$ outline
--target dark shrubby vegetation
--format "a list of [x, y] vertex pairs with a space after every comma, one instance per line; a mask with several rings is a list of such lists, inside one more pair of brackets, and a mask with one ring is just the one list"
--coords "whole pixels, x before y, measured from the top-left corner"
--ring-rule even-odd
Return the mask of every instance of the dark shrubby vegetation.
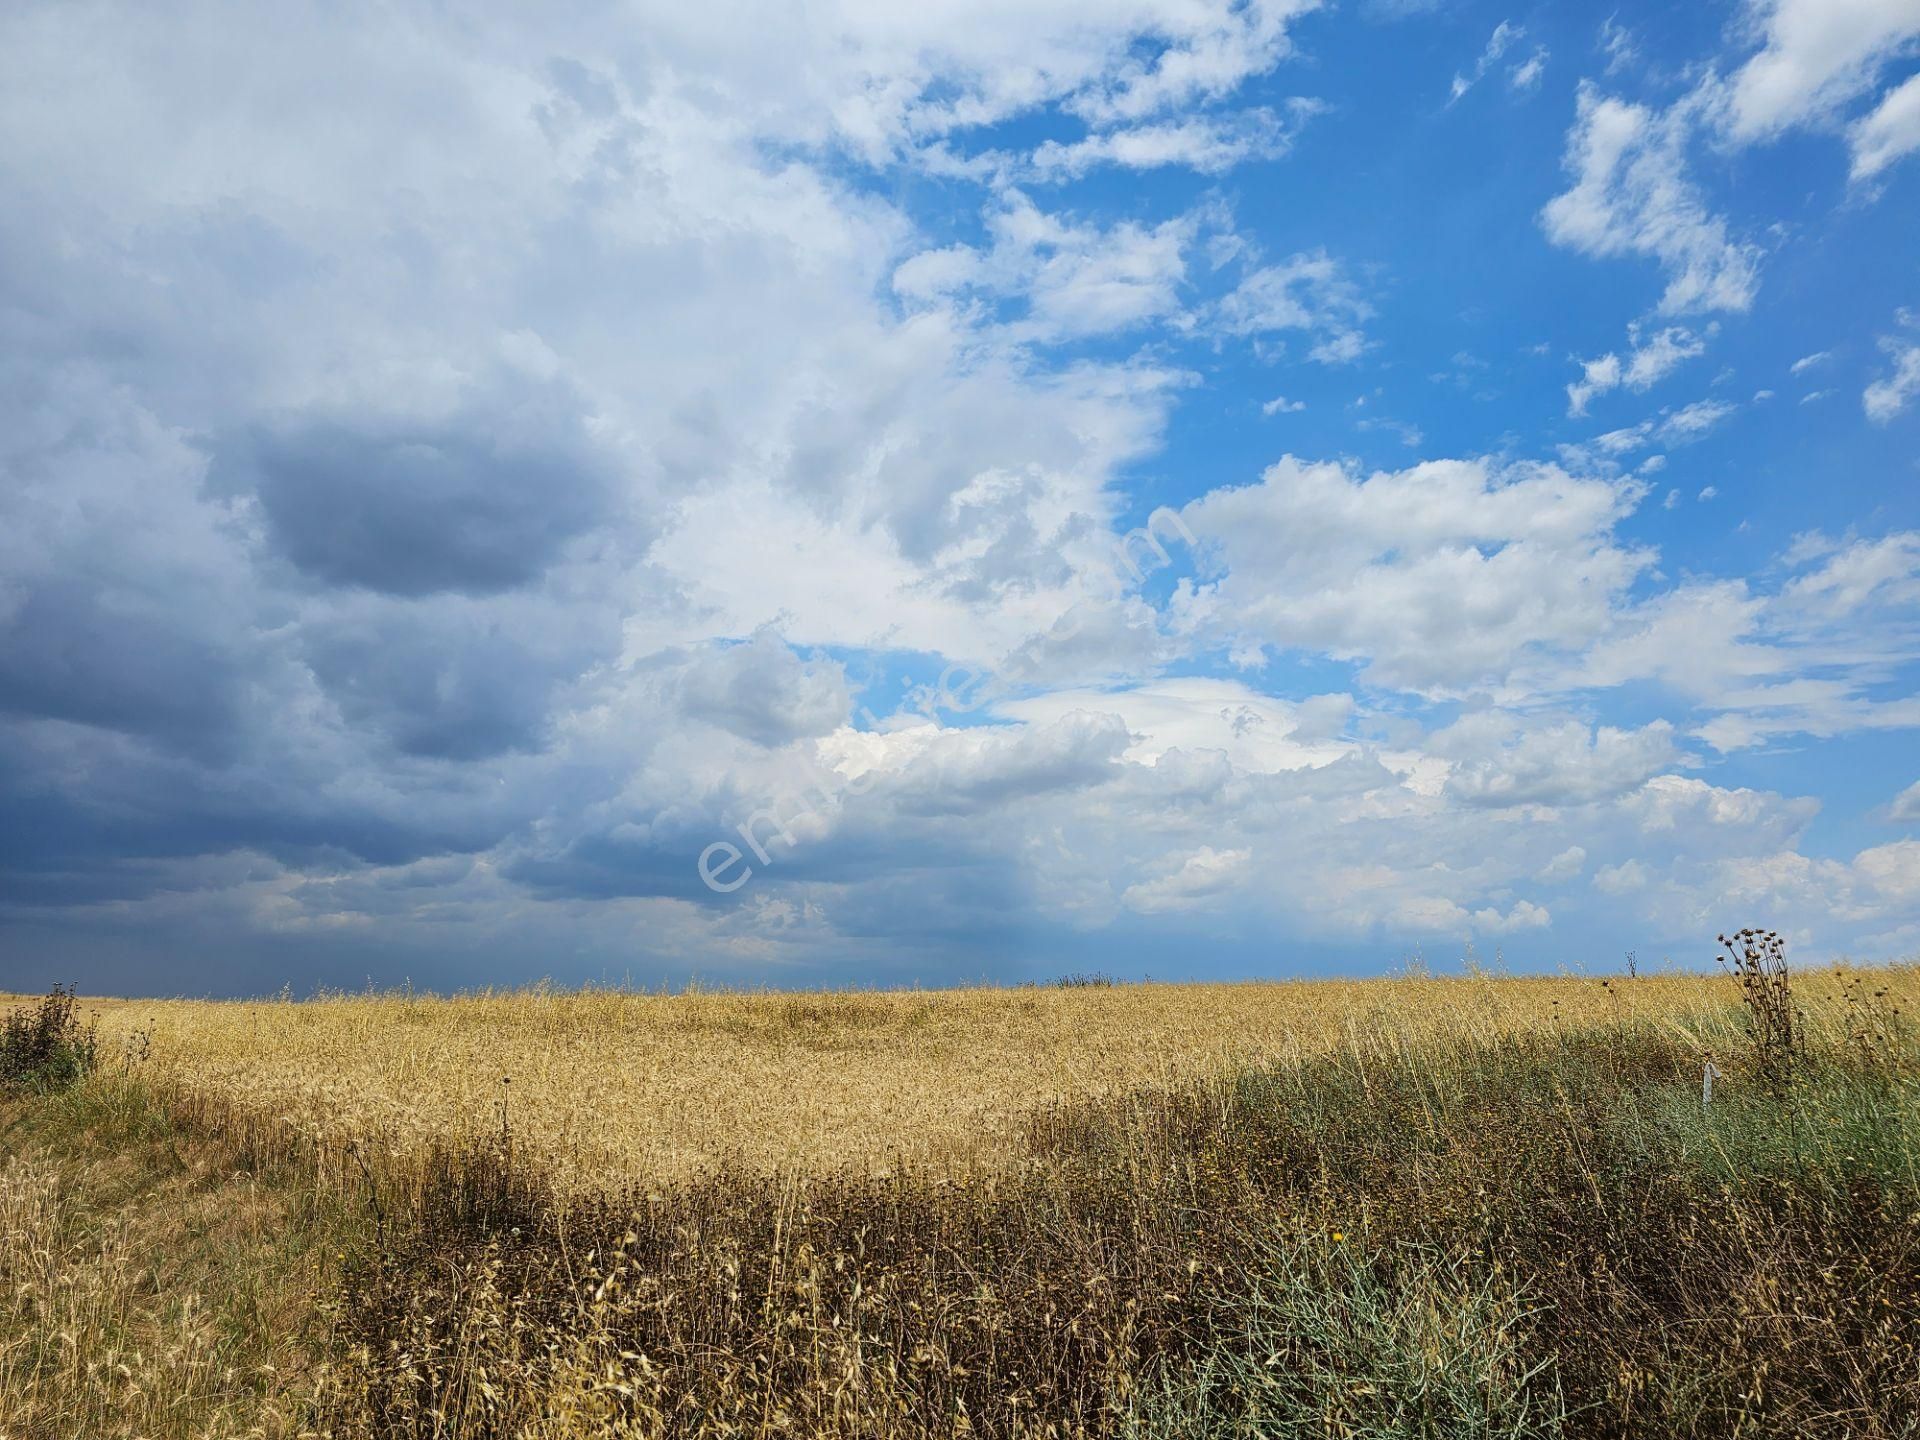
[[95, 1067], [98, 1049], [96, 1025], [79, 1021], [74, 991], [58, 985], [43, 999], [30, 1006], [15, 1008], [0, 1023], [0, 1088], [46, 1093], [70, 1088]]

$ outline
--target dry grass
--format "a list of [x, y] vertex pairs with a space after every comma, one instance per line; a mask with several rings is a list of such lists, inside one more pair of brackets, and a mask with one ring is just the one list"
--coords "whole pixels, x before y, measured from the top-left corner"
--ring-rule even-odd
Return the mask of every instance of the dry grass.
[[0, 1440], [156, 1440], [161, 1437], [295, 1436], [325, 1340], [319, 1302], [337, 1282], [340, 1241], [350, 1240], [352, 1217], [317, 1209], [312, 1194], [234, 1170], [224, 1147], [175, 1131], [124, 1078], [103, 1075], [70, 1095], [0, 1105]]
[[[0, 1170], [7, 1304], [0, 1321], [0, 1436], [313, 1434], [349, 1437], [836, 1437], [888, 1440], [974, 1435], [1166, 1440], [1257, 1436], [1920, 1436], [1920, 1074], [1910, 1024], [1920, 970], [1795, 976], [1796, 1065], [1776, 1084], [1725, 977], [1473, 979], [882, 994], [342, 996], [301, 1003], [101, 1002], [101, 1073], [70, 1094], [14, 1102], [41, 1132]], [[1711, 1057], [1726, 1077], [1703, 1112], [1699, 1074]]]
[[[994, 1165], [1036, 1105], [1220, 1073], [1235, 1064], [1303, 1058], [1336, 1050], [1628, 1021], [1693, 1026], [1723, 1015], [1732, 993], [1720, 977], [1658, 976], [1628, 982], [1581, 979], [1424, 979], [887, 993], [657, 995], [529, 990], [442, 999], [386, 994], [278, 1002], [103, 1002], [102, 1048], [111, 1054], [135, 1029], [151, 1027], [154, 1075], [199, 1096], [331, 1143], [354, 1139], [393, 1158], [439, 1144], [463, 1144], [497, 1128], [503, 1102], [520, 1146], [567, 1191], [587, 1192], [630, 1181], [669, 1181], [719, 1169], [804, 1172], [933, 1163], [958, 1174]], [[1920, 999], [1920, 985], [1905, 971], [1898, 982]]]

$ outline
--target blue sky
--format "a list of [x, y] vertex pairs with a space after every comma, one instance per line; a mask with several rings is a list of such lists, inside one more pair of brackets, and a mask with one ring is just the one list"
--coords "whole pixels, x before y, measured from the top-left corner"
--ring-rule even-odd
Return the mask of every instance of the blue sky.
[[0, 970], [0, 986], [239, 993], [407, 979], [442, 988], [538, 978], [801, 985], [1020, 980], [1088, 968], [1169, 978], [1356, 972], [1498, 954], [1516, 969], [1704, 959], [1718, 929], [1777, 925], [1806, 962], [1920, 953], [1920, 0], [1734, 0], [1695, 7], [1098, 0], [908, 6], [763, 6], [313, 7], [14, 5], [0, 26]]

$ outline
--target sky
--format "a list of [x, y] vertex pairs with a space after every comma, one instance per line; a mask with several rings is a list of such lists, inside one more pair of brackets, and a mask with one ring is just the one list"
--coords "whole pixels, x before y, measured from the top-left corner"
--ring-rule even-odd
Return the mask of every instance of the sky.
[[1520, 970], [1707, 964], [1719, 930], [1776, 926], [1801, 964], [1920, 954], [1920, 0], [1716, 0], [1685, 6], [1278, 0], [949, 0], [673, 5], [22, 3], [0, 9], [0, 988], [229, 995], [392, 984], [937, 985], [1098, 971], [1158, 979], [1354, 973], [1479, 961]]

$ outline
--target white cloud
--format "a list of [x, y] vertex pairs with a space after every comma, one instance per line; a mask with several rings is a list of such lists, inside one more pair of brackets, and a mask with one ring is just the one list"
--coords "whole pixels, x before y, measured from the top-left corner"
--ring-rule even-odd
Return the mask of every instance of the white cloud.
[[1900, 793], [1890, 804], [1888, 814], [1890, 819], [1904, 823], [1920, 823], [1920, 781], [1916, 781]]
[[1732, 76], [1727, 102], [1727, 129], [1737, 141], [1766, 139], [1794, 125], [1819, 117], [1870, 88], [1881, 66], [1920, 34], [1920, 7], [1911, 0], [1747, 0], [1747, 20], [1763, 35], [1763, 47]]
[[1655, 380], [1661, 380], [1682, 361], [1688, 361], [1706, 349], [1707, 342], [1683, 326], [1669, 324], [1642, 344], [1634, 326], [1628, 326], [1628, 336], [1634, 340], [1634, 350], [1619, 381], [1630, 390], [1647, 390]]
[[1325, 364], [1349, 363], [1363, 353], [1366, 343], [1361, 327], [1374, 312], [1340, 262], [1323, 251], [1296, 254], [1283, 262], [1253, 268], [1212, 310], [1204, 323], [1209, 328], [1230, 335], [1249, 337], [1292, 330], [1308, 330], [1315, 338], [1308, 357]]
[[1176, 596], [1176, 612], [1187, 626], [1209, 635], [1239, 635], [1363, 662], [1372, 682], [1443, 694], [1502, 680], [1528, 650], [1580, 647], [1606, 631], [1610, 600], [1638, 574], [1651, 557], [1613, 543], [1612, 526], [1635, 506], [1641, 493], [1633, 483], [1575, 478], [1549, 465], [1499, 470], [1485, 462], [1445, 461], [1362, 477], [1334, 464], [1307, 464], [1290, 457], [1269, 468], [1257, 485], [1217, 490], [1181, 512], [1191, 530], [1219, 554], [1223, 578]]
[[1646, 391], [1688, 359], [1698, 357], [1706, 349], [1706, 338], [1715, 332], [1710, 325], [1703, 336], [1683, 326], [1665, 326], [1642, 340], [1641, 328], [1637, 322], [1629, 326], [1629, 355], [1624, 363], [1613, 351], [1582, 363], [1582, 379], [1568, 384], [1569, 416], [1585, 416], [1591, 399], [1622, 387], [1638, 392]]
[[1278, 396], [1262, 404], [1262, 414], [1268, 416], [1285, 413], [1296, 413], [1304, 410], [1306, 406], [1305, 401], [1291, 400], [1284, 396]]
[[843, 667], [820, 658], [804, 664], [771, 629], [763, 629], [746, 643], [709, 650], [696, 659], [681, 675], [682, 708], [689, 716], [712, 723], [762, 745], [780, 746], [806, 736], [827, 734], [847, 723], [852, 708]]
[[1586, 863], [1587, 853], [1583, 847], [1576, 845], [1564, 849], [1537, 872], [1535, 878], [1544, 883], [1553, 884], [1561, 883], [1581, 873]]
[[1220, 851], [1204, 846], [1189, 855], [1176, 858], [1163, 876], [1129, 885], [1121, 897], [1123, 905], [1140, 913], [1149, 914], [1194, 909], [1233, 891], [1244, 881], [1253, 853], [1246, 849]]
[[1016, 298], [1025, 302], [1025, 315], [1010, 323], [1014, 338], [1060, 340], [1122, 331], [1173, 318], [1181, 312], [1181, 287], [1187, 273], [1186, 252], [1212, 214], [1200, 211], [1148, 226], [1127, 220], [1107, 228], [1044, 211], [1019, 191], [1007, 191], [987, 219], [992, 244], [983, 250], [961, 245], [919, 253], [901, 264], [892, 278], [896, 294], [923, 303], [947, 301], [969, 294]]
[[1302, 125], [1322, 108], [1315, 101], [1294, 100], [1283, 115], [1267, 108], [1255, 108], [1224, 116], [1199, 116], [1097, 132], [1068, 144], [1050, 140], [1038, 146], [1028, 164], [1037, 178], [1049, 181], [1076, 178], [1103, 164], [1138, 170], [1179, 166], [1210, 175], [1220, 174], [1250, 160], [1274, 159], [1288, 153]]
[[1680, 443], [1699, 438], [1738, 410], [1738, 406], [1728, 402], [1704, 400], [1689, 404], [1666, 416], [1657, 427], [1656, 434], [1669, 443]]
[[1689, 855], [1656, 875], [1647, 874], [1638, 901], [1655, 923], [1711, 929], [1704, 921], [1715, 915], [1734, 915], [1787, 932], [1798, 948], [1806, 946], [1823, 921], [1808, 922], [1808, 916], [1824, 917], [1829, 932], [1837, 919], [1852, 925], [1890, 927], [1875, 942], [1891, 948], [1911, 941], [1914, 931], [1908, 915], [1920, 880], [1920, 842], [1905, 840], [1862, 850], [1849, 860], [1809, 857], [1788, 848], [1756, 849], [1738, 855]]
[[[1258, 4], [1213, 4], [1194, 7], [1168, 6], [1143, 26], [1136, 16], [1098, 6], [1081, 8], [1080, 23], [1091, 17], [1123, 30], [1158, 29], [1172, 42], [1149, 60], [1136, 55], [1106, 57], [1102, 76], [1068, 101], [1069, 108], [1098, 123], [1136, 120], [1183, 103], [1218, 100], [1234, 91], [1243, 81], [1270, 70], [1292, 50], [1287, 23], [1317, 7], [1317, 0], [1269, 0]], [[980, 28], [1000, 25], [1006, 16], [980, 16]], [[1007, 14], [1019, 16], [1022, 8], [1013, 7]]]
[[1595, 728], [1575, 719], [1551, 721], [1489, 710], [1465, 717], [1428, 737], [1427, 751], [1453, 762], [1446, 793], [1466, 805], [1499, 807], [1529, 805], [1561, 806], [1586, 804], [1624, 794], [1679, 762], [1672, 726], [1663, 720], [1635, 730], [1603, 726]]
[[1589, 82], [1581, 87], [1576, 121], [1568, 137], [1565, 166], [1573, 177], [1573, 187], [1550, 201], [1541, 213], [1542, 225], [1553, 242], [1595, 257], [1634, 255], [1658, 260], [1669, 279], [1658, 308], [1668, 314], [1718, 310], [1744, 311], [1750, 306], [1757, 286], [1758, 250], [1730, 238], [1725, 219], [1710, 212], [1687, 174], [1686, 147], [1695, 118], [1694, 104], [1681, 102], [1664, 113], [1604, 95]]
[[1526, 30], [1503, 20], [1494, 29], [1486, 46], [1469, 73], [1456, 73], [1450, 85], [1449, 104], [1459, 100], [1497, 63], [1510, 47], [1524, 37]]
[[1549, 51], [1543, 46], [1538, 46], [1526, 60], [1510, 68], [1508, 72], [1508, 86], [1517, 91], [1531, 91], [1539, 85], [1550, 57]]
[[1647, 884], [1648, 874], [1646, 867], [1639, 860], [1628, 860], [1616, 865], [1603, 867], [1595, 872], [1592, 883], [1595, 888], [1610, 895], [1623, 895], [1642, 889]]
[[1173, 752], [1201, 753], [1216, 750], [1235, 768], [1251, 773], [1278, 773], [1325, 766], [1354, 752], [1354, 744], [1337, 738], [1338, 723], [1328, 724], [1352, 713], [1352, 697], [1331, 696], [1300, 702], [1279, 700], [1237, 681], [1195, 677], [1156, 680], [1116, 690], [1061, 689], [1042, 695], [1006, 701], [995, 706], [995, 713], [1027, 723], [1050, 723], [1077, 711], [1101, 711], [1118, 716], [1131, 738], [1126, 760], [1156, 765]]
[[1623, 367], [1616, 353], [1609, 353], [1582, 363], [1582, 379], [1567, 384], [1568, 416], [1577, 418], [1586, 415], [1591, 399], [1596, 395], [1606, 393], [1620, 387]]
[[1916, 394], [1920, 394], [1920, 343], [1893, 337], [1884, 337], [1880, 343], [1892, 361], [1893, 367], [1890, 373], [1868, 385], [1862, 395], [1863, 409], [1870, 420], [1879, 424], [1887, 424], [1905, 409]]
[[1354, 422], [1355, 430], [1363, 432], [1385, 432], [1395, 435], [1406, 448], [1416, 449], [1423, 444], [1425, 436], [1420, 428], [1410, 423], [1383, 416], [1374, 415], [1361, 418]]
[[1920, 841], [1904, 840], [1860, 851], [1851, 863], [1855, 875], [1876, 893], [1876, 897], [1895, 904], [1920, 897]]
[[1804, 564], [1807, 559], [1819, 558], [1820, 567], [1795, 576], [1781, 591], [1782, 600], [1796, 611], [1810, 611], [1827, 620], [1844, 621], [1871, 606], [1920, 607], [1920, 532], [1899, 532], [1874, 540], [1854, 539], [1842, 544], [1817, 533], [1801, 537], [1788, 559]]
[[1851, 175], [1854, 180], [1870, 179], [1902, 157], [1920, 148], [1920, 75], [1915, 75], [1885, 95], [1875, 110], [1849, 128], [1848, 138], [1852, 156]]
[[1769, 594], [1740, 581], [1693, 581], [1612, 614], [1608, 632], [1570, 662], [1529, 664], [1515, 680], [1522, 692], [1536, 696], [1604, 688], [1650, 680], [1691, 701], [1705, 717], [1691, 733], [1720, 751], [1747, 748], [1783, 735], [1831, 736], [1855, 731], [1906, 728], [1920, 723], [1920, 699], [1875, 694], [1893, 668], [1920, 658], [1920, 537], [1902, 531], [1876, 539], [1835, 540], [1808, 535], [1781, 559], [1790, 576]]
[[1812, 368], [1832, 360], [1832, 353], [1828, 351], [1819, 351], [1804, 356], [1794, 362], [1790, 367], [1790, 373], [1797, 376]]
[[1607, 57], [1606, 73], [1611, 75], [1634, 64], [1639, 59], [1639, 52], [1632, 30], [1618, 23], [1613, 15], [1602, 21], [1600, 32], [1600, 47]]
[[[1568, 444], [1561, 447], [1562, 460], [1578, 471], [1617, 473], [1632, 453], [1656, 443], [1679, 447], [1697, 441], [1739, 409], [1730, 402], [1702, 400], [1674, 409], [1663, 410], [1657, 417], [1601, 433], [1585, 444]], [[1657, 454], [1646, 457], [1636, 469], [1639, 476], [1653, 475], [1666, 468], [1666, 456]]]
[[1490, 934], [1510, 934], [1549, 927], [1552, 922], [1551, 913], [1545, 908], [1525, 899], [1514, 903], [1504, 915], [1497, 908], [1489, 907], [1473, 912], [1474, 929]]

